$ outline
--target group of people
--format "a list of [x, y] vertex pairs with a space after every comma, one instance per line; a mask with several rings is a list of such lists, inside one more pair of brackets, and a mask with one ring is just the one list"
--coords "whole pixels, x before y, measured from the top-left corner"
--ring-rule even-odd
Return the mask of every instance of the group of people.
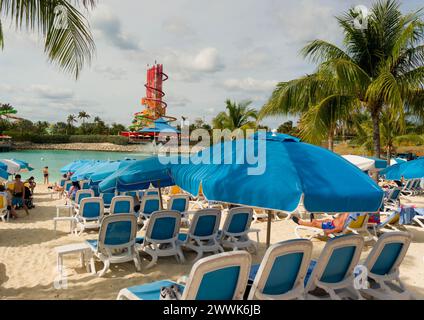
[[4, 185], [0, 185], [0, 195], [4, 196], [7, 202], [7, 208], [10, 212], [10, 216], [14, 219], [18, 217], [16, 213], [16, 208], [20, 207], [24, 209], [27, 215], [29, 215], [29, 209], [33, 207], [32, 200], [32, 195], [36, 186], [35, 178], [33, 176], [24, 182], [23, 183], [21, 175], [17, 174], [15, 177], [13, 184], [13, 188], [8, 188]]

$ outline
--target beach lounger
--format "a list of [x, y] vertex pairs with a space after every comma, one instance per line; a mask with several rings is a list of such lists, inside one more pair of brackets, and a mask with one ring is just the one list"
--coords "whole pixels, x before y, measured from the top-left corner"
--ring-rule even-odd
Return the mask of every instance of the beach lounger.
[[72, 185], [72, 181], [68, 180], [67, 180], [64, 185], [64, 192], [65, 196], [69, 197], [69, 190], [71, 189]]
[[388, 195], [384, 200], [383, 205], [384, 205], [383, 210], [383, 212], [386, 212], [390, 210], [395, 210], [399, 208], [400, 202], [401, 188], [393, 188], [395, 189], [391, 189]]
[[160, 300], [160, 288], [175, 285], [179, 286], [182, 293], [181, 300], [242, 300], [246, 288], [251, 261], [251, 256], [246, 252], [229, 252], [219, 254], [204, 258], [196, 262], [192, 268], [186, 284], [184, 285], [168, 280], [154, 282], [121, 290], [118, 295], [117, 299], [120, 300], [128, 299], [133, 300]]
[[87, 240], [88, 243], [94, 255], [104, 263], [104, 267], [97, 276], [101, 277], [106, 273], [110, 266], [110, 264], [125, 263], [125, 262], [134, 261], [137, 271], [141, 271], [140, 262], [140, 258], [135, 248], [135, 244], [137, 229], [137, 224], [136, 217], [132, 214], [121, 214], [117, 215], [112, 215], [104, 217], [101, 224], [98, 240]]
[[80, 185], [82, 190], [85, 190], [90, 189], [91, 184], [90, 180], [82, 180], [81, 182], [80, 180]]
[[73, 201], [73, 205], [76, 211], [78, 211], [80, 205], [82, 200], [86, 198], [90, 198], [95, 196], [93, 190], [89, 189], [87, 190], [78, 190], [75, 196], [75, 200]]
[[415, 189], [417, 182], [417, 180], [415, 179], [410, 179], [412, 180], [408, 180], [406, 184], [402, 190], [402, 195], [406, 196], [410, 196], [414, 195]]
[[181, 214], [177, 211], [166, 210], [162, 211], [157, 211], [152, 213], [147, 223], [145, 237], [138, 237], [136, 241], [139, 244], [138, 249], [146, 253], [152, 257], [152, 259], [147, 268], [151, 268], [157, 263], [158, 257], [162, 257], [175, 256], [178, 262], [184, 262], [185, 260], [178, 242], [178, 235], [181, 219]]
[[105, 210], [110, 208], [112, 201], [112, 200], [115, 196], [115, 193], [101, 193], [100, 196], [103, 199], [104, 203]]
[[182, 247], [196, 252], [197, 255], [194, 261], [196, 261], [202, 258], [203, 254], [210, 252], [215, 253], [224, 252], [217, 238], [221, 219], [221, 211], [217, 209], [203, 209], [194, 213], [188, 232], [179, 234], [179, 241]]
[[252, 276], [252, 271], [256, 272], [255, 276], [249, 278], [254, 281], [249, 293], [248, 300], [284, 300], [305, 299], [304, 282], [311, 259], [312, 250], [313, 246], [311, 241], [303, 239], [296, 239], [282, 242], [273, 245], [267, 250], [260, 266], [253, 266], [250, 273]]
[[406, 254], [412, 239], [410, 234], [403, 232], [391, 232], [381, 236], [363, 264], [367, 268], [368, 276], [369, 288], [360, 290], [364, 297], [371, 297], [382, 300], [387, 300], [414, 299], [413, 295], [406, 289], [399, 277], [399, 268]]
[[[225, 221], [223, 228], [219, 231], [218, 236], [221, 246], [225, 248], [231, 248], [232, 250], [236, 250], [253, 248], [256, 253], [259, 240], [259, 229], [252, 229], [250, 228], [253, 218], [253, 209], [245, 207], [237, 207], [229, 210], [228, 214]], [[249, 233], [253, 233], [251, 232], [256, 232], [257, 242], [254, 241], [249, 238]]]
[[359, 260], [364, 243], [362, 236], [350, 234], [331, 239], [326, 244], [318, 260], [311, 262], [309, 273], [305, 281], [305, 290], [307, 299], [322, 299], [329, 298], [333, 300], [339, 300], [346, 297], [357, 299], [362, 299], [362, 297], [354, 287], [354, 278], [353, 271]]
[[103, 217], [104, 211], [104, 207], [102, 198], [90, 197], [92, 198], [86, 198], [81, 201], [80, 207], [75, 217], [76, 227], [75, 232], [80, 236], [85, 230], [90, 229], [99, 229], [101, 221]]
[[[346, 221], [344, 228], [341, 232], [328, 235], [331, 239], [332, 238], [342, 235], [351, 233], [363, 235], [365, 240], [368, 241], [375, 239], [372, 234], [368, 230], [368, 221], [369, 217], [368, 213], [352, 213]], [[326, 235], [323, 229], [319, 228], [298, 225], [295, 229], [295, 234], [298, 238], [302, 238], [310, 240], [316, 237], [325, 237]], [[305, 236], [302, 232], [306, 232]]]
[[161, 210], [160, 205], [160, 200], [158, 196], [156, 195], [144, 195], [142, 199], [141, 198], [140, 210], [139, 212], [140, 216], [146, 220], [148, 220], [153, 212]]
[[180, 213], [182, 217], [181, 221], [185, 224], [189, 225], [188, 213], [187, 213], [189, 206], [190, 199], [188, 195], [183, 194], [179, 194], [177, 195], [172, 195], [169, 199], [167, 203], [167, 209], [170, 210], [174, 210], [180, 212]]
[[144, 196], [159, 196], [159, 190], [156, 188], [152, 188], [144, 190], [143, 195]]
[[378, 233], [388, 231], [401, 231], [397, 228], [399, 227], [400, 214], [400, 210], [394, 210], [389, 212], [385, 215], [385, 219], [378, 224], [369, 224], [369, 227], [371, 227], [376, 238], [378, 237]]
[[133, 197], [129, 196], [116, 196], [112, 198], [112, 199], [110, 207], [110, 214], [134, 214], [134, 201]]
[[0, 194], [0, 219], [4, 222], [8, 222], [9, 220], [9, 216], [10, 214], [8, 209], [7, 208], [7, 198], [5, 194]]

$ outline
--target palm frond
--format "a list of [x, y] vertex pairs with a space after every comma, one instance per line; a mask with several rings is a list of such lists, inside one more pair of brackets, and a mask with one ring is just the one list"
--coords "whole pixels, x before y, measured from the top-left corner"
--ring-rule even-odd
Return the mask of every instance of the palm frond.
[[[35, 0], [0, 0], [0, 11], [4, 16], [12, 21], [17, 29], [21, 29], [26, 28], [27, 30], [37, 32], [45, 38], [45, 51], [48, 55], [48, 59], [66, 72], [73, 73], [77, 79], [80, 74], [81, 70], [84, 65], [90, 63], [95, 51], [95, 46], [93, 38], [89, 29], [88, 22], [76, 7], [81, 6], [87, 9], [93, 8], [96, 4], [98, 0], [53, 0], [49, 1]], [[62, 28], [58, 28], [58, 8], [65, 9], [64, 19], [66, 26]]]

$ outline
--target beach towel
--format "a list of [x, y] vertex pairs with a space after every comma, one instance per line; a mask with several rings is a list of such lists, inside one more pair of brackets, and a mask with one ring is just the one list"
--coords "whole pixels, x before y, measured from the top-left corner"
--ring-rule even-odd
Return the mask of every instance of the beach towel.
[[402, 206], [400, 210], [400, 217], [399, 224], [403, 225], [407, 225], [411, 224], [414, 217], [416, 213], [415, 210], [417, 209], [412, 206], [408, 207]]

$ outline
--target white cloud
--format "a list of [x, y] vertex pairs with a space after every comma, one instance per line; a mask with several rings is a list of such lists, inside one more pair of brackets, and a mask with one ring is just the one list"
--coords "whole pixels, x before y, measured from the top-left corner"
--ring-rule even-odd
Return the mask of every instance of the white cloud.
[[102, 75], [108, 79], [111, 80], [122, 80], [126, 78], [127, 72], [125, 69], [121, 68], [116, 68], [108, 66], [102, 65], [98, 65], [94, 67], [94, 71]]
[[335, 35], [341, 35], [334, 15], [339, 13], [339, 9], [332, 5], [327, 5], [321, 2], [308, 0], [301, 0], [294, 2], [277, 2], [278, 8], [275, 9], [275, 16], [287, 40], [291, 42], [304, 42], [311, 41], [318, 38], [333, 40], [335, 39]]
[[251, 77], [240, 79], [231, 78], [233, 79], [227, 79], [223, 82], [223, 86], [228, 89], [232, 90], [236, 90], [248, 92], [269, 92], [273, 90], [278, 82], [277, 80], [261, 80], [255, 79]]
[[180, 17], [174, 16], [169, 18], [162, 23], [162, 29], [166, 32], [177, 35], [177, 36], [188, 37], [193, 36], [197, 33], [196, 32], [189, 24], [186, 20]]
[[133, 36], [126, 33], [123, 29], [121, 21], [114, 13], [111, 8], [105, 5], [101, 5], [96, 8], [93, 15], [92, 24], [94, 29], [94, 33], [103, 38], [112, 45], [117, 48], [122, 50], [129, 51], [140, 51], [140, 46], [137, 40]]
[[30, 86], [30, 91], [40, 98], [41, 98], [49, 100], [68, 100], [74, 98], [74, 93], [72, 90], [65, 88], [58, 88], [47, 85], [36, 84]]

